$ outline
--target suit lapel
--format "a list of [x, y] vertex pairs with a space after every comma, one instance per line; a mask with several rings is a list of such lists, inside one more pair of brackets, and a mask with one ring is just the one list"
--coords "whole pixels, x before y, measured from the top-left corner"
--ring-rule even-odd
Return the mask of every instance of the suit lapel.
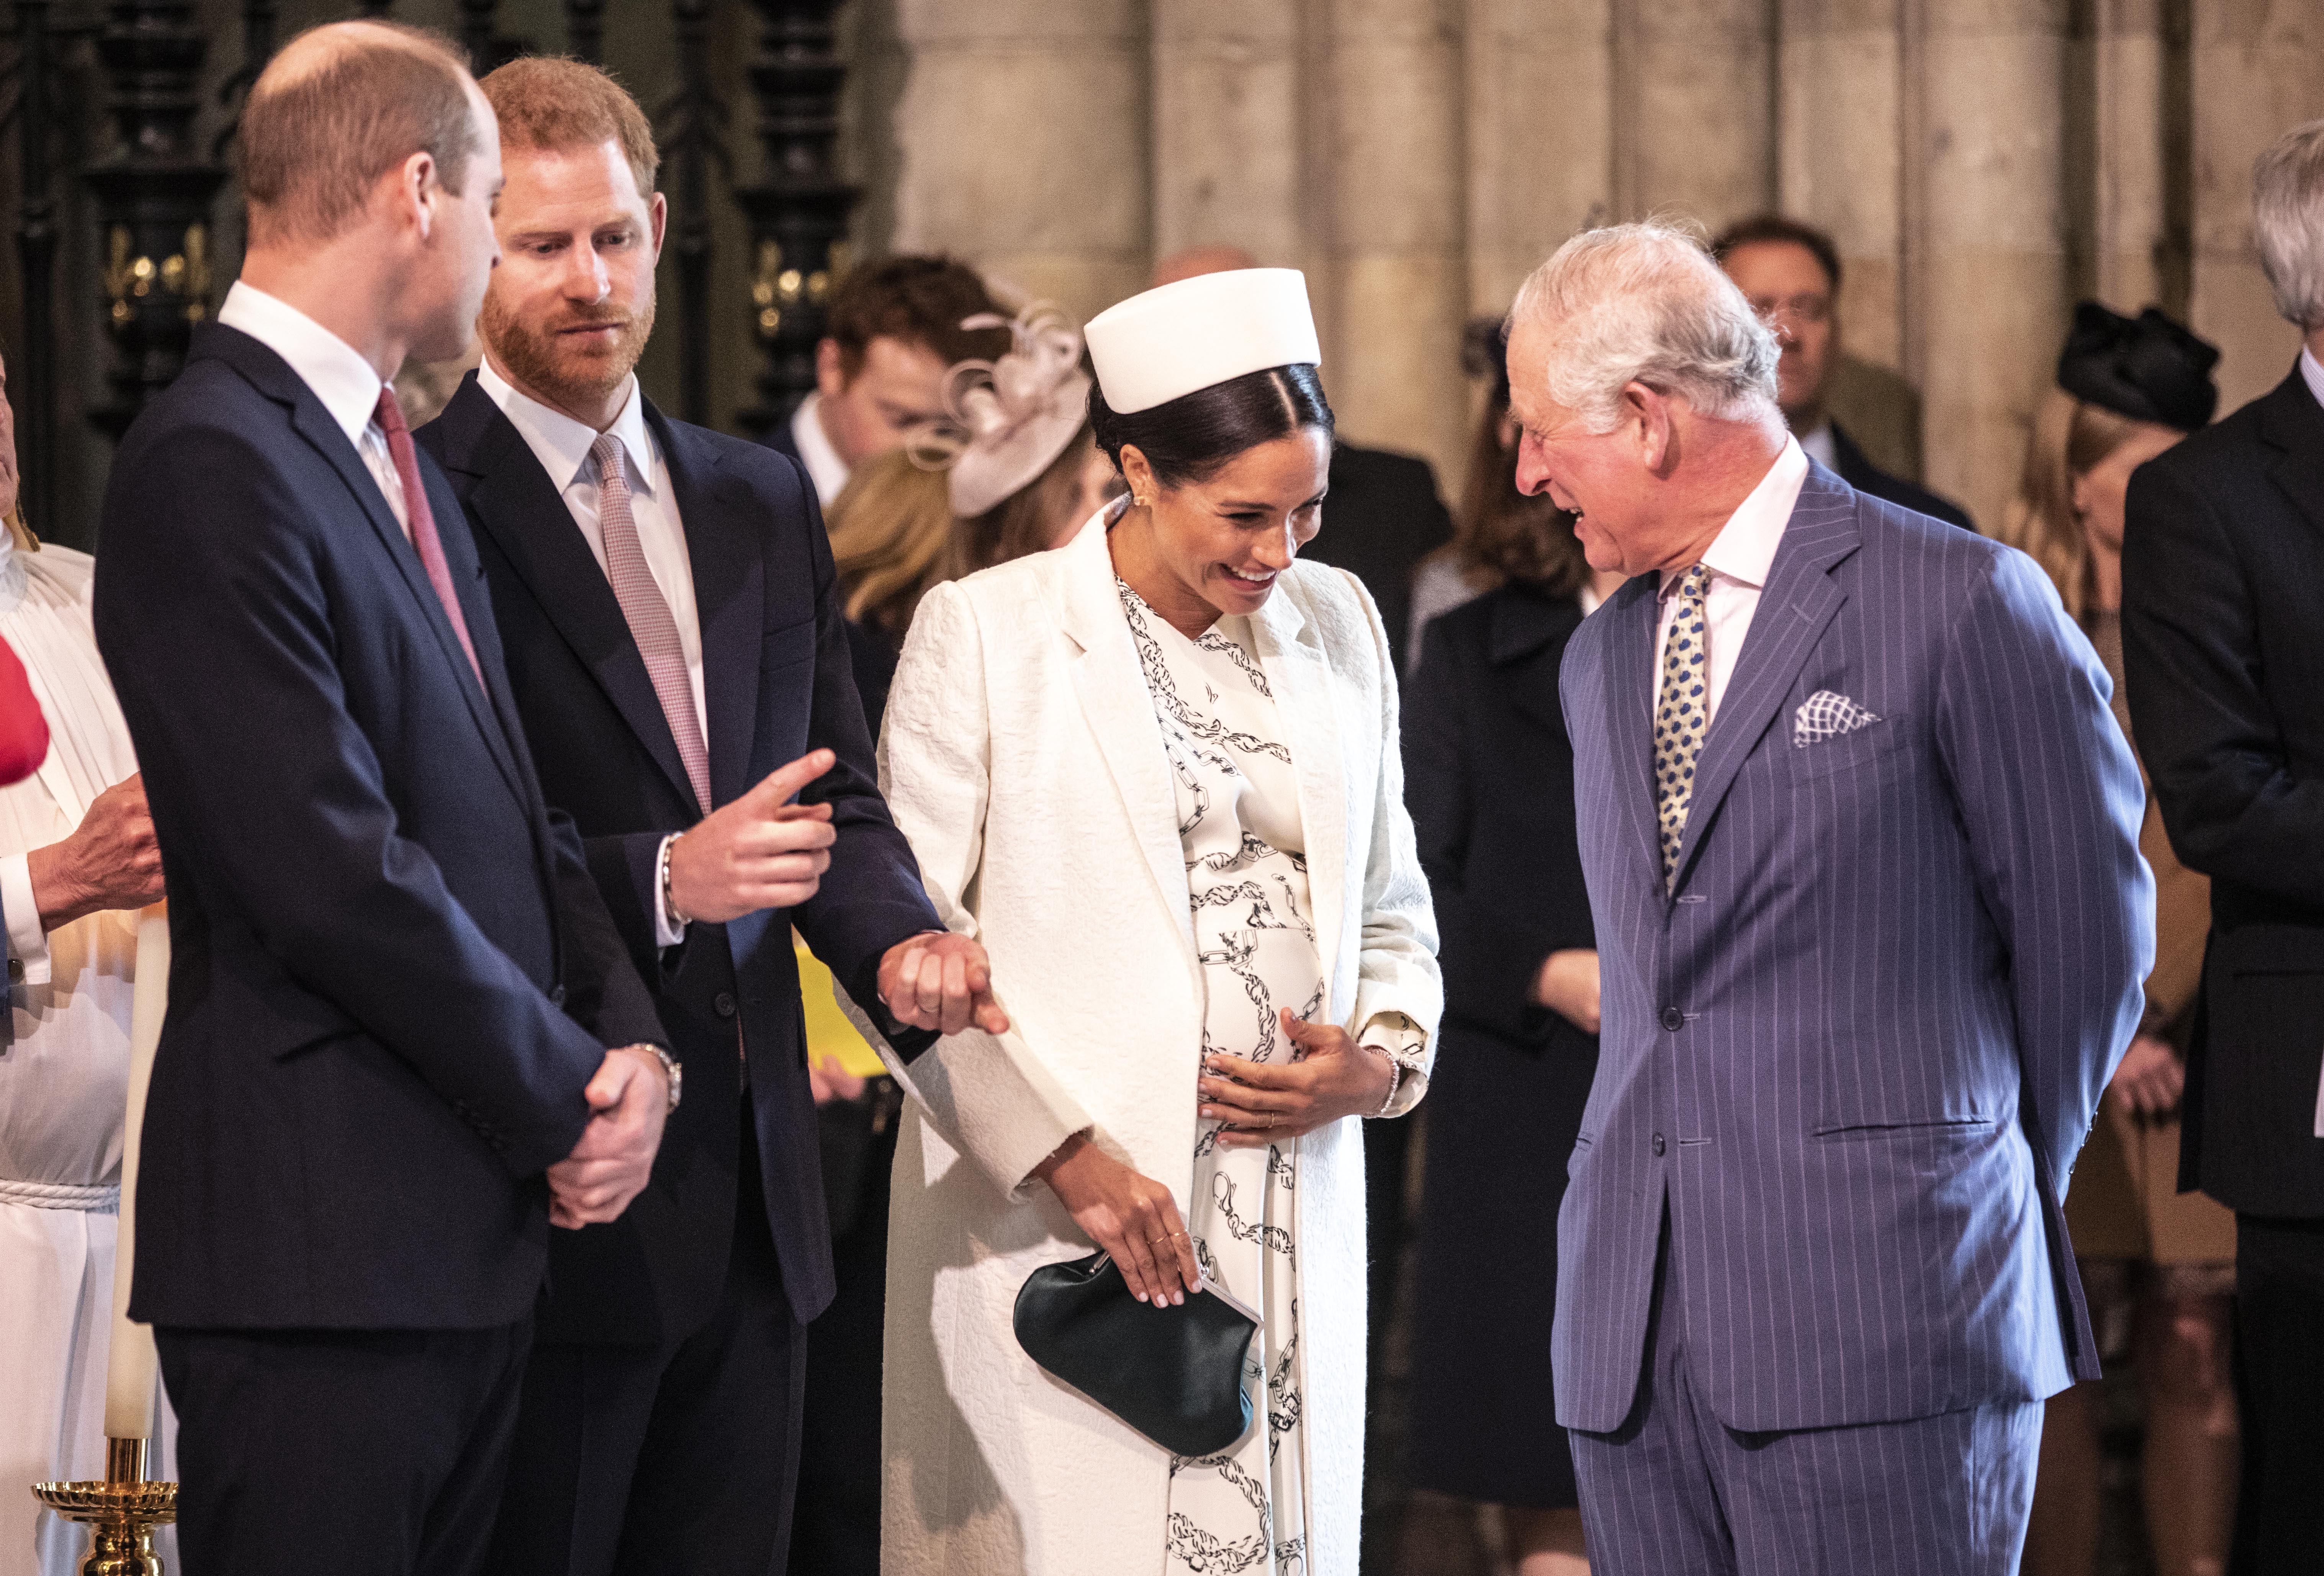
[[[446, 478], [432, 465], [420, 468], [448, 571], [488, 691], [487, 701], [499, 729], [485, 729], [494, 753], [518, 797], [531, 806], [538, 802], [538, 782], [530, 768], [521, 720], [507, 682], [504, 658], [481, 565], [464, 513]], [[459, 652], [463, 677], [469, 677], [466, 652]], [[463, 685], [464, 695], [472, 692], [474, 685]]]
[[1824, 481], [1812, 471], [1785, 529], [1745, 641], [1700, 756], [1677, 871], [1681, 882], [1738, 771], [1759, 741], [1823, 631], [1846, 599], [1828, 573], [1860, 544], [1856, 496], [1850, 489]]
[[2318, 531], [2324, 534], [2324, 412], [2308, 389], [2297, 364], [2290, 377], [2269, 396], [2262, 431], [2268, 441], [2284, 451], [2270, 470], [2271, 477]]
[[729, 803], [747, 791], [755, 741], [767, 597], [764, 525], [747, 489], [720, 469], [715, 448], [671, 424], [649, 401], [645, 414], [667, 460], [674, 499], [687, 539], [704, 666], [705, 707], [713, 797], [717, 804]]
[[1658, 604], [1655, 581], [1643, 574], [1628, 581], [1597, 616], [1609, 620], [1605, 693], [1608, 733], [1621, 815], [1632, 847], [1659, 882], [1660, 853], [1652, 783], [1652, 714], [1655, 702], [1652, 668]]
[[1172, 913], [1192, 967], [1194, 945], [1183, 846], [1178, 834], [1176, 797], [1150, 694], [1118, 596], [1106, 534], [1108, 516], [1094, 517], [1057, 557], [1060, 622], [1079, 649], [1070, 664], [1071, 681], [1164, 906]]
[[447, 446], [447, 465], [474, 480], [466, 495], [466, 505], [493, 540], [685, 803], [696, 798], [659, 701], [606, 575], [589, 548], [558, 487], [522, 438], [471, 376], [463, 385], [444, 419], [457, 422], [472, 441], [464, 447]]
[[[435, 636], [442, 658], [455, 668], [456, 686], [492, 755], [521, 802], [530, 804], [510, 749], [509, 736], [488, 696], [482, 689], [442, 603], [402, 526], [396, 521], [379, 485], [341, 428], [286, 364], [284, 370], [300, 392], [292, 407], [292, 427], [332, 465], [360, 506]], [[429, 467], [423, 460], [418, 467], [425, 488]], [[456, 568], [453, 573], [456, 594], [462, 576]], [[474, 616], [462, 605], [474, 634]], [[439, 542], [445, 535], [439, 523]]]
[[1338, 996], [1335, 971], [1346, 894], [1351, 804], [1333, 677], [1313, 627], [1286, 585], [1269, 597], [1252, 622], [1261, 668], [1268, 682], [1296, 776], [1313, 924], [1329, 1001]]

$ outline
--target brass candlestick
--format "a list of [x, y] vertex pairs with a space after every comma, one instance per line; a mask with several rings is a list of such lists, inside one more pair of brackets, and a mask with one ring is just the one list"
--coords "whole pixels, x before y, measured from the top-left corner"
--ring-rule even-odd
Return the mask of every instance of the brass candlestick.
[[94, 1528], [91, 1550], [79, 1565], [79, 1576], [163, 1576], [163, 1566], [152, 1547], [152, 1528], [174, 1520], [178, 1484], [147, 1480], [149, 1440], [108, 1438], [106, 1476], [104, 1481], [52, 1482], [34, 1484], [32, 1491], [44, 1505], [68, 1519], [90, 1525]]

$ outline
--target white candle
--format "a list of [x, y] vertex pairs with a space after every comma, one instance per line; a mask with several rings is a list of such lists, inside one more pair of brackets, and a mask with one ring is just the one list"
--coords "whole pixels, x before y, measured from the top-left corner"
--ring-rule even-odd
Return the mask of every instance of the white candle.
[[127, 1310], [134, 1269], [134, 1204], [142, 1123], [153, 1057], [165, 1013], [171, 952], [165, 905], [154, 905], [139, 916], [131, 1031], [131, 1056], [124, 1131], [105, 1427], [107, 1438], [144, 1439], [152, 1433], [158, 1361], [151, 1327], [129, 1319]]

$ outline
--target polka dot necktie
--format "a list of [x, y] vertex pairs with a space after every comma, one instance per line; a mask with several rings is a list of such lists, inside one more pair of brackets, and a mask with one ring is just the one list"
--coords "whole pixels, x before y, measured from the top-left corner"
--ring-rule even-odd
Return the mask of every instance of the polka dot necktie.
[[1666, 888], [1674, 880], [1700, 752], [1707, 732], [1709, 709], [1706, 630], [1706, 601], [1711, 572], [1699, 563], [1687, 571], [1675, 595], [1675, 615], [1665, 641], [1655, 725], [1654, 768], [1660, 843]]

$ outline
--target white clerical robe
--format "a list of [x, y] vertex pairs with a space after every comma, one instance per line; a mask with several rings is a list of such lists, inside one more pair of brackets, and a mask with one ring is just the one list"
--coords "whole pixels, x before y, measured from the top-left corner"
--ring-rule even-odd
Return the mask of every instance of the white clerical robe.
[[[51, 730], [51, 751], [33, 778], [0, 789], [0, 919], [8, 933], [9, 1015], [0, 1033], [0, 1576], [70, 1576], [87, 1546], [88, 1532], [43, 1511], [28, 1491], [34, 1480], [103, 1477], [106, 1379], [136, 947], [136, 915], [102, 912], [42, 935], [23, 855], [70, 835], [98, 793], [137, 771], [132, 745], [95, 642], [89, 613], [94, 562], [88, 555], [52, 546], [22, 552], [0, 531], [0, 633], [21, 659]], [[169, 1476], [173, 1441], [165, 1406], [156, 1476]], [[174, 1535], [165, 1530], [156, 1545], [175, 1569]]]

